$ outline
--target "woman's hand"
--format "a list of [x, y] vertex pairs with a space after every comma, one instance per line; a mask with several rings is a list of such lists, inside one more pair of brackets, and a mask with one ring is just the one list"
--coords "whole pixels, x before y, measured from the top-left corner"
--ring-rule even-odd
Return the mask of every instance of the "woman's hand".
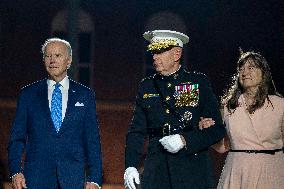
[[211, 126], [215, 124], [215, 121], [211, 118], [206, 118], [200, 117], [199, 125], [198, 125], [200, 130], [211, 127]]

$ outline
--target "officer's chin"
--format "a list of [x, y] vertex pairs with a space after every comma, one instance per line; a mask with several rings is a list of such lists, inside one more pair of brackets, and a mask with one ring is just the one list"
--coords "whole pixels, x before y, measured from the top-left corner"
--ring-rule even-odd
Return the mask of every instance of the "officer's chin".
[[154, 67], [156, 72], [161, 75], [162, 75], [163, 72], [161, 71], [163, 70], [158, 68], [160, 67], [156, 66]]

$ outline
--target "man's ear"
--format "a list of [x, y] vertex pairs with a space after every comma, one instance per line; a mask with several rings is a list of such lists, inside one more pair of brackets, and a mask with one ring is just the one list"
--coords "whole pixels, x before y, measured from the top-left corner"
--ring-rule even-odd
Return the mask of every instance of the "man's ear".
[[178, 47], [174, 47], [173, 51], [174, 49], [174, 61], [179, 61], [181, 57], [182, 53], [182, 48]]
[[71, 66], [72, 61], [72, 57], [70, 57], [68, 61], [67, 69], [69, 69]]

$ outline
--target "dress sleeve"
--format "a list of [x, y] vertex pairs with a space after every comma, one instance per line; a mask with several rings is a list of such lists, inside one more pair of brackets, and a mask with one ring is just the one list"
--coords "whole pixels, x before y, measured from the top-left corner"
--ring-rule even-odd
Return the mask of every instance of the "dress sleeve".
[[[214, 148], [213, 149], [219, 153], [224, 153], [228, 151], [229, 149], [230, 151], [230, 143], [227, 133], [226, 136], [218, 142], [210, 147]], [[221, 110], [221, 115], [223, 120], [223, 124], [225, 121], [224, 117], [228, 115], [228, 112], [226, 107], [224, 106]], [[224, 126], [226, 127], [225, 123]]]
[[284, 146], [284, 100], [282, 100], [282, 119], [281, 128], [282, 136], [283, 148]]

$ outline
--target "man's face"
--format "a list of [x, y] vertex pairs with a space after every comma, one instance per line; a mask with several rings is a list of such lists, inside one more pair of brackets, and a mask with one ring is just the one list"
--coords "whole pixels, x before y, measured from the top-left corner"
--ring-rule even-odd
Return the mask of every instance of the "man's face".
[[240, 83], [243, 87], [245, 89], [258, 87], [262, 81], [262, 73], [261, 69], [257, 67], [255, 63], [252, 59], [248, 59], [242, 67], [240, 67], [239, 72], [239, 81]]
[[159, 74], [164, 75], [168, 75], [178, 70], [180, 63], [179, 65], [179, 61], [181, 56], [181, 48], [179, 47], [175, 47], [167, 51], [163, 52], [159, 54], [154, 54], [153, 57], [154, 62], [153, 65], [155, 69]]
[[50, 79], [55, 80], [53, 81], [60, 82], [67, 74], [67, 70], [70, 65], [71, 65], [72, 59], [68, 53], [67, 48], [64, 43], [58, 42], [52, 42], [48, 44], [45, 49], [44, 60], [45, 67], [48, 73]]

